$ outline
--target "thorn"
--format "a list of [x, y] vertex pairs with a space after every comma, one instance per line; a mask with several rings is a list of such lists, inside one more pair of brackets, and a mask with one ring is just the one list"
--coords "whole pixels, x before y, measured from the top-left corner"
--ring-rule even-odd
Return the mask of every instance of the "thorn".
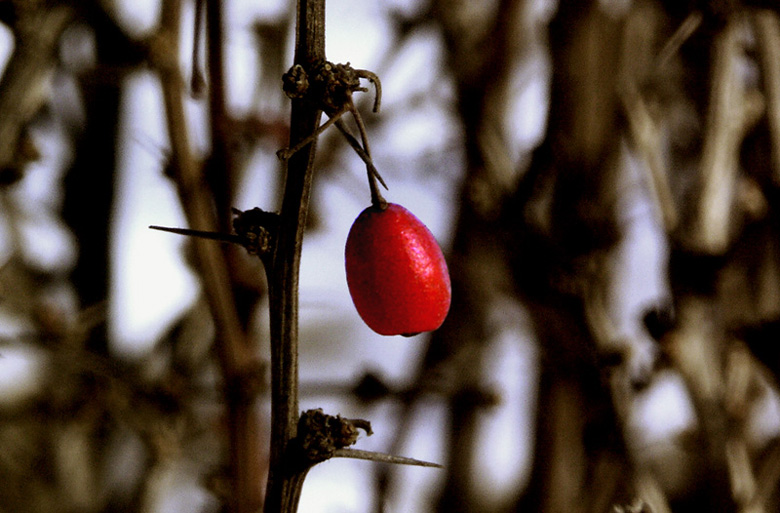
[[311, 134], [302, 140], [294, 146], [290, 148], [285, 148], [281, 149], [276, 152], [277, 157], [282, 161], [286, 161], [293, 155], [299, 151], [319, 137], [319, 135], [332, 125], [338, 122], [341, 117], [349, 110], [347, 109], [343, 109], [330, 116], [328, 120], [320, 126]]
[[338, 449], [333, 453], [333, 457], [339, 457], [368, 460], [377, 462], [395, 464], [417, 466], [433, 468], [444, 468], [440, 464], [399, 456], [392, 455], [378, 452], [344, 448], [345, 449]]
[[243, 245], [244, 241], [240, 236], [233, 234], [226, 234], [217, 232], [213, 232], [181, 228], [165, 227], [152, 225], [148, 227], [151, 229], [187, 236], [236, 244]]

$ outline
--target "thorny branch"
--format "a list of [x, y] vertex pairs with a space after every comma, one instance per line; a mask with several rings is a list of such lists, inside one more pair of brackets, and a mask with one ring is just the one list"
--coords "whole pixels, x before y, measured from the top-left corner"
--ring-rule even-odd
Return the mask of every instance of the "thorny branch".
[[[298, 283], [302, 241], [311, 189], [316, 139], [287, 160], [287, 172], [279, 226], [279, 236], [274, 250], [271, 269], [267, 269], [269, 280], [269, 302], [271, 337], [271, 448], [268, 479], [264, 509], [266, 513], [292, 513], [296, 512], [305, 473], [287, 463], [290, 442], [297, 434], [298, 412]], [[325, 0], [300, 0], [298, 4], [294, 64], [308, 68], [313, 62], [325, 60]], [[316, 131], [321, 115], [319, 107], [302, 99], [293, 99], [290, 129], [290, 147]]]
[[[272, 424], [271, 457], [265, 512], [296, 512], [305, 475], [313, 464], [334, 456], [359, 458], [392, 463], [427, 466], [437, 465], [412, 459], [362, 451], [344, 451], [344, 447], [356, 441], [354, 427], [362, 427], [371, 435], [370, 423], [326, 416], [319, 410], [308, 411], [297, 419], [298, 383], [298, 277], [302, 239], [312, 181], [314, 156], [318, 134], [333, 124], [339, 128], [367, 165], [373, 204], [385, 203], [376, 186], [376, 180], [384, 183], [372, 163], [365, 127], [352, 101], [353, 91], [366, 91], [360, 85], [359, 78], [369, 79], [376, 88], [375, 111], [380, 108], [381, 88], [378, 77], [370, 71], [352, 69], [349, 65], [333, 64], [325, 60], [324, 45], [324, 0], [299, 2], [294, 65], [283, 78], [285, 91], [292, 101], [290, 148], [277, 153], [287, 163], [287, 176], [278, 233], [270, 266], [266, 267], [269, 282], [272, 348]], [[355, 119], [361, 136], [362, 146], [345, 128], [340, 118], [349, 111]], [[331, 434], [334, 421], [337, 426], [348, 427], [348, 438], [340, 441]], [[331, 119], [320, 127], [319, 120], [324, 110]]]

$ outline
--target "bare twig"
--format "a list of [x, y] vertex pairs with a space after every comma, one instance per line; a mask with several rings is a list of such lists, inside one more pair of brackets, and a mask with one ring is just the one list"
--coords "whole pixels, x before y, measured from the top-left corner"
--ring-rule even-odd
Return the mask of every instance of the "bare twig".
[[330, 116], [328, 120], [317, 128], [314, 133], [299, 142], [295, 146], [288, 148], [283, 148], [277, 152], [277, 157], [281, 160], [288, 160], [293, 155], [299, 151], [305, 146], [309, 144], [323, 132], [335, 123], [339, 122], [341, 117], [349, 111], [347, 109], [343, 109]]
[[[373, 164], [367, 133], [362, 117], [353, 102], [350, 95], [347, 104], [350, 111], [356, 123], [362, 142], [362, 147], [367, 157], [366, 161], [367, 165], [367, 174], [369, 183], [372, 205], [383, 209], [387, 207], [387, 202], [382, 196], [377, 183], [377, 178], [378, 174]], [[377, 85], [377, 102], [374, 108], [378, 110], [379, 106], [380, 90]], [[378, 84], [378, 79], [373, 83]], [[386, 186], [382, 180], [382, 185]], [[339, 127], [343, 131], [343, 127]]]
[[376, 113], [380, 111], [381, 105], [382, 90], [381, 86], [381, 82], [376, 74], [368, 70], [356, 70], [359, 76], [368, 80], [371, 82], [375, 89], [375, 97], [373, 105], [373, 112]]
[[694, 32], [698, 29], [702, 22], [703, 17], [701, 12], [695, 11], [689, 14], [675, 31], [671, 37], [667, 41], [656, 58], [655, 63], [656, 69], [663, 68], [679, 50], [683, 43], [691, 37]]
[[361, 146], [359, 141], [351, 134], [342, 121], [338, 121], [336, 126], [346, 139], [354, 151], [357, 153], [367, 166], [369, 171], [379, 182], [386, 190], [388, 188], [386, 183], [378, 171], [375, 167], [371, 158]]

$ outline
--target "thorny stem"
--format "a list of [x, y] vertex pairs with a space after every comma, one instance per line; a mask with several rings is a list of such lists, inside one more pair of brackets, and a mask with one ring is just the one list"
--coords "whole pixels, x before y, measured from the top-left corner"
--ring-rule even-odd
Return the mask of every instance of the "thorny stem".
[[[266, 513], [292, 513], [296, 511], [303, 479], [300, 470], [285, 464], [285, 458], [290, 442], [297, 434], [298, 408], [298, 283], [302, 240], [310, 194], [316, 139], [287, 160], [287, 175], [281, 212], [279, 234], [269, 274], [269, 302], [271, 337], [271, 396], [272, 402], [271, 425], [271, 446], [268, 482], [264, 509]], [[306, 68], [312, 63], [325, 58], [325, 0], [298, 0], [295, 54], [294, 62]], [[290, 146], [294, 146], [317, 129], [321, 115], [319, 108], [303, 98], [292, 99]]]
[[[374, 112], [378, 112], [381, 105], [381, 82], [376, 74], [367, 70], [354, 70], [347, 64], [334, 64], [324, 60], [310, 63], [316, 69], [307, 71], [303, 65], [296, 62], [284, 76], [283, 80], [285, 93], [291, 98], [301, 99], [307, 96], [329, 116], [328, 121], [314, 130], [294, 145], [276, 152], [280, 160], [286, 160], [308, 145], [329, 127], [335, 124], [367, 166], [367, 172], [371, 194], [372, 205], [383, 210], [388, 206], [380, 192], [377, 181], [387, 188], [373, 163], [366, 128], [361, 116], [352, 99], [352, 93], [356, 91], [367, 92], [366, 88], [360, 86], [360, 78], [369, 80], [375, 88]], [[358, 142], [346, 127], [341, 119], [346, 112], [351, 112], [359, 131], [361, 142]]]

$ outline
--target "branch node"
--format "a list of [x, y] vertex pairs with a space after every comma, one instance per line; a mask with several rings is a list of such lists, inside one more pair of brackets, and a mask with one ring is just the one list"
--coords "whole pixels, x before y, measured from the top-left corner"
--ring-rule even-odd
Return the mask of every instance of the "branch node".
[[[307, 99], [328, 115], [330, 120], [298, 144], [278, 151], [277, 155], [280, 160], [286, 160], [313, 140], [322, 132], [348, 111], [352, 113], [359, 125], [362, 124], [353, 103], [352, 96], [353, 92], [367, 92], [367, 88], [361, 86], [360, 78], [369, 80], [374, 86], [376, 95], [373, 107], [373, 112], [378, 112], [381, 104], [381, 82], [376, 74], [367, 70], [356, 70], [349, 64], [333, 63], [326, 60], [320, 60], [313, 63], [308, 71], [300, 64], [293, 65], [283, 76], [283, 90], [290, 99]], [[368, 146], [364, 144], [365, 153], [369, 153]]]
[[268, 212], [256, 207], [250, 210], [244, 211], [233, 209], [234, 218], [233, 225], [235, 233], [231, 234], [180, 228], [165, 227], [152, 225], [148, 228], [187, 236], [235, 244], [243, 246], [249, 254], [258, 256], [262, 259], [271, 254], [274, 247], [278, 231], [279, 221], [278, 214]]
[[275, 213], [265, 211], [257, 207], [245, 211], [241, 211], [237, 209], [233, 209], [234, 218], [232, 223], [234, 231], [242, 240], [242, 246], [246, 249], [249, 254], [262, 257], [271, 253], [275, 245], [279, 227], [279, 215]]
[[283, 90], [289, 98], [294, 99], [303, 98], [309, 90], [309, 82], [306, 70], [300, 64], [296, 64], [282, 76], [283, 84]]
[[301, 462], [307, 465], [312, 465], [331, 458], [335, 455], [337, 450], [353, 445], [357, 441], [360, 429], [364, 430], [368, 436], [372, 434], [370, 422], [362, 419], [349, 419], [325, 414], [322, 409], [311, 409], [302, 413], [298, 423], [298, 432], [296, 437], [292, 442], [300, 452]]

